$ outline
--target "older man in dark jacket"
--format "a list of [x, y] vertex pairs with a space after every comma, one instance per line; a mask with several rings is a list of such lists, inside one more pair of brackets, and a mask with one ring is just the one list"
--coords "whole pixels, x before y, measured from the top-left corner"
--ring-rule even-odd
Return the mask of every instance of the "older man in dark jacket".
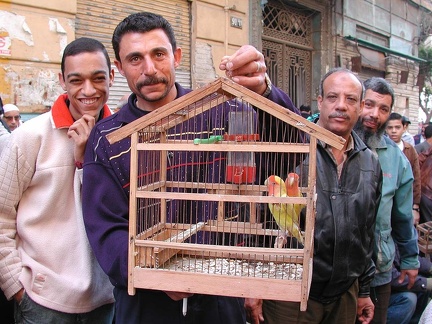
[[[312, 283], [306, 312], [301, 312], [298, 303], [264, 300], [261, 308], [260, 301], [248, 302], [247, 306], [252, 310], [253, 324], [257, 324], [264, 319], [267, 324], [286, 323], [354, 323], [357, 315], [360, 322], [367, 323], [372, 319], [374, 307], [369, 296], [369, 285], [372, 280], [375, 270], [372, 260], [373, 243], [376, 214], [381, 195], [382, 173], [378, 160], [375, 156], [352, 130], [364, 105], [362, 83], [351, 71], [344, 69], [333, 69], [322, 78], [318, 103], [320, 114], [317, 124], [344, 138], [346, 142], [344, 148], [340, 151], [323, 143], [317, 143], [317, 207], [314, 238], [314, 253]], [[309, 161], [304, 161], [305, 171]]]

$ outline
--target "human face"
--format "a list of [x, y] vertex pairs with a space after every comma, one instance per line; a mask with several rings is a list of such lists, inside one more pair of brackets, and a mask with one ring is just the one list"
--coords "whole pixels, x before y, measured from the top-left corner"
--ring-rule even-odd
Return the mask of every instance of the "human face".
[[386, 132], [391, 139], [396, 143], [400, 143], [402, 136], [404, 132], [404, 127], [401, 120], [388, 120], [386, 128]]
[[323, 87], [323, 96], [318, 96], [318, 107], [320, 112], [319, 125], [346, 139], [348, 139], [353, 128], [358, 119], [359, 115], [363, 108], [364, 103], [361, 99], [362, 86], [359, 80], [353, 75], [347, 72], [339, 71], [330, 75], [324, 80]]
[[363, 128], [368, 132], [373, 133], [377, 133], [385, 124], [391, 112], [391, 108], [392, 100], [391, 95], [387, 94], [386, 95], [380, 94], [369, 89], [365, 93], [365, 103], [363, 111], [361, 114], [360, 119], [361, 119]]
[[4, 114], [3, 119], [6, 123], [10, 131], [12, 131], [16, 129], [20, 125], [20, 121], [21, 117], [19, 111], [10, 111], [5, 113]]
[[88, 114], [94, 117], [98, 116], [105, 103], [107, 102], [109, 95], [109, 87], [112, 85], [114, 77], [114, 70], [109, 70], [104, 54], [101, 52], [87, 52], [72, 56], [68, 56], [65, 60], [64, 79], [60, 72], [59, 79], [63, 89], [67, 92], [70, 102], [69, 109], [74, 120], [80, 119], [84, 114]]
[[120, 61], [114, 61], [119, 71], [127, 80], [129, 87], [137, 96], [137, 105], [140, 109], [151, 111], [174, 100], [177, 94], [175, 86], [175, 69], [179, 66], [181, 58], [181, 49], [179, 48], [173, 51], [172, 46], [165, 32], [161, 29], [157, 29], [143, 33], [139, 33], [131, 32], [123, 35], [120, 42], [119, 51]]

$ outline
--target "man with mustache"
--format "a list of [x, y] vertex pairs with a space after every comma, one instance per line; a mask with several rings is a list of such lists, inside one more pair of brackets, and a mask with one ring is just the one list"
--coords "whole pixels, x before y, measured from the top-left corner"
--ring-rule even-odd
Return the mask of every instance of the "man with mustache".
[[[320, 94], [317, 98], [319, 113], [318, 125], [344, 138], [346, 142], [343, 149], [338, 150], [322, 142], [317, 144], [317, 180], [316, 184], [317, 198], [314, 240], [314, 252], [312, 282], [306, 312], [300, 311], [298, 303], [267, 300], [261, 301], [248, 299], [246, 305], [252, 319], [251, 324], [258, 324], [263, 321], [268, 324], [303, 323], [327, 324], [340, 323], [355, 323], [357, 317], [361, 323], [369, 323], [373, 316], [374, 307], [369, 295], [369, 286], [376, 268], [371, 260], [376, 212], [379, 203], [382, 175], [378, 160], [360, 139], [352, 130], [363, 108], [363, 87], [361, 82], [350, 70], [338, 68], [329, 71], [321, 80]], [[308, 161], [303, 161], [304, 170], [309, 167]]]
[[[95, 126], [91, 133], [85, 156], [83, 190], [84, 220], [90, 243], [103, 269], [107, 273], [115, 287], [114, 292], [116, 302], [115, 323], [120, 324], [166, 324], [201, 324], [240, 324], [246, 322], [243, 298], [238, 298], [185, 293], [179, 292], [137, 289], [135, 296], [129, 296], [127, 289], [128, 279], [129, 209], [130, 171], [130, 138], [123, 139], [116, 143], [110, 144], [105, 135], [157, 109], [190, 92], [175, 81], [175, 71], [180, 65], [182, 54], [181, 48], [177, 47], [172, 26], [162, 16], [147, 12], [139, 12], [126, 17], [115, 29], [112, 41], [116, 59], [115, 63], [120, 73], [126, 77], [129, 87], [133, 93], [119, 112]], [[265, 75], [266, 68], [263, 54], [251, 46], [245, 45], [231, 56], [224, 57], [219, 67], [234, 81], [298, 113], [288, 96], [276, 87], [272, 87]], [[228, 103], [224, 103], [204, 112], [169, 130], [171, 135], [184, 139], [220, 131], [229, 110], [247, 108], [242, 105], [235, 109]], [[200, 175], [183, 172], [187, 166], [184, 156], [193, 157], [190, 153], [181, 155], [177, 153], [170, 158], [170, 171], [166, 177], [175, 177], [208, 176], [217, 180], [219, 176], [211, 171], [216, 170], [220, 159], [215, 159], [216, 153], [211, 152], [206, 161], [210, 166], [200, 170]], [[186, 315], [182, 315], [182, 300], [185, 296], [189, 300]], [[175, 212], [182, 213], [181, 208], [167, 208], [170, 219]], [[207, 208], [208, 212], [198, 216], [204, 219], [214, 208]], [[150, 177], [159, 170], [150, 170]], [[148, 179], [144, 176], [139, 180], [143, 183]], [[191, 217], [184, 212], [181, 217]], [[193, 158], [189, 161], [198, 161]], [[155, 165], [161, 165], [155, 161]]]
[[371, 285], [371, 298], [375, 305], [375, 313], [373, 323], [386, 323], [387, 313], [391, 291], [392, 266], [395, 255], [395, 243], [398, 247], [401, 258], [401, 273], [398, 282], [402, 282], [408, 275], [408, 290], [412, 287], [416, 278], [419, 266], [418, 255], [417, 235], [413, 225], [412, 211], [413, 205], [413, 173], [409, 162], [394, 142], [383, 134], [394, 103], [394, 91], [390, 84], [383, 78], [374, 77], [364, 81], [365, 91], [365, 105], [355, 129], [358, 134], [372, 151], [378, 156], [383, 173], [382, 196], [377, 215], [373, 258], [377, 270]]

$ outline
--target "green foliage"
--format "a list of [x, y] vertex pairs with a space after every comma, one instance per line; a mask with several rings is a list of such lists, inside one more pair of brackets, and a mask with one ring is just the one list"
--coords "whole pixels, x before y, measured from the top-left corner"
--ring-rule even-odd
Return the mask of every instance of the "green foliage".
[[431, 120], [432, 116], [432, 110], [430, 107], [430, 103], [432, 100], [432, 47], [427, 47], [422, 44], [419, 46], [419, 50], [418, 54], [419, 58], [425, 59], [428, 62], [421, 62], [419, 66], [419, 73], [425, 75], [425, 81], [423, 89], [419, 89], [419, 105], [426, 115], [426, 120]]

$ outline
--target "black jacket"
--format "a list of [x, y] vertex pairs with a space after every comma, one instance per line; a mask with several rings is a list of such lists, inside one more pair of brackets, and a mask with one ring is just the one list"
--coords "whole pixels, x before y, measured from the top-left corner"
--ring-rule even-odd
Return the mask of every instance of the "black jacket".
[[381, 195], [382, 173], [378, 160], [353, 131], [354, 149], [349, 152], [339, 180], [336, 164], [320, 142], [317, 147], [317, 180], [316, 184], [317, 198], [314, 243], [313, 275], [309, 298], [325, 303], [334, 301], [351, 287], [355, 280], [359, 279], [359, 296], [364, 297], [369, 296], [369, 286], [375, 272], [375, 267], [371, 258], [373, 247], [374, 231], [376, 215]]

